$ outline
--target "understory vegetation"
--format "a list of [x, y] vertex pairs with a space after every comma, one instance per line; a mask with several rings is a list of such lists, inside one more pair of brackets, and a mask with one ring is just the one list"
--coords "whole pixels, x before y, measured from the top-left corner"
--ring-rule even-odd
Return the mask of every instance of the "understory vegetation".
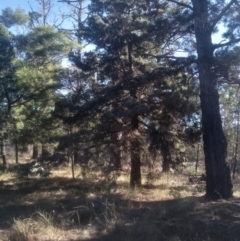
[[[205, 182], [198, 179], [190, 180], [197, 175], [192, 175], [190, 171], [180, 174], [155, 172], [155, 178], [148, 179], [148, 166], [144, 167], [142, 187], [134, 189], [129, 188], [129, 173], [122, 171], [109, 171], [107, 175], [105, 170], [89, 168], [87, 174], [83, 176], [81, 164], [76, 167], [76, 179], [72, 179], [71, 167], [67, 164], [63, 164], [57, 167], [52, 167], [48, 177], [42, 177], [38, 174], [34, 177], [22, 177], [22, 170], [26, 168], [26, 163], [21, 159], [22, 164], [16, 170], [13, 163], [9, 173], [1, 173], [0, 178], [0, 205], [1, 221], [0, 226], [1, 240], [22, 241], [89, 240], [126, 240], [130, 241], [145, 240], [172, 240], [183, 241], [194, 240], [198, 241], [238, 240], [239, 234], [239, 215], [240, 207], [239, 202], [240, 194], [239, 190], [240, 180], [236, 177], [234, 183], [235, 194], [234, 199], [209, 202], [204, 198], [205, 188]], [[111, 184], [110, 180], [115, 180]]]

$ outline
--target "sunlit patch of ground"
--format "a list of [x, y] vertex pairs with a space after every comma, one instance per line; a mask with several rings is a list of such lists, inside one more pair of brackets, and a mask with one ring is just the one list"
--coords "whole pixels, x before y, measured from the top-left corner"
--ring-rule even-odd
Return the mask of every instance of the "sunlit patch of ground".
[[191, 184], [188, 179], [188, 175], [160, 174], [155, 178], [149, 179], [147, 174], [143, 174], [142, 187], [133, 190], [129, 188], [129, 173], [120, 171], [110, 172], [87, 170], [76, 165], [75, 177], [73, 181], [71, 167], [65, 165], [51, 170], [51, 175], [46, 178], [37, 177], [31, 178], [20, 178], [14, 173], [1, 173], [0, 178], [0, 234], [1, 240], [20, 241], [32, 241], [36, 240], [49, 241], [61, 240], [66, 241], [74, 240], [79, 241], [143, 241], [147, 240], [156, 241], [230, 241], [239, 240], [240, 234], [240, 185], [238, 179], [234, 180], [234, 194], [235, 198], [227, 201], [205, 202], [204, 197], [204, 184]]

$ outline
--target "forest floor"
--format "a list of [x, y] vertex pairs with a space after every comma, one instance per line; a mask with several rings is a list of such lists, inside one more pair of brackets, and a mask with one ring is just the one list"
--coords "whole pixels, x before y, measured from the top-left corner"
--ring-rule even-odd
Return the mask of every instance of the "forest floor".
[[104, 172], [96, 171], [86, 172], [83, 179], [80, 167], [76, 167], [75, 180], [71, 179], [71, 169], [67, 166], [52, 169], [50, 176], [45, 178], [37, 177], [20, 177], [17, 172], [0, 173], [0, 241], [8, 241], [113, 241], [198, 241], [240, 241], [240, 180], [234, 180], [234, 198], [227, 200], [222, 200], [214, 202], [207, 202], [204, 198], [204, 183], [189, 183], [189, 175], [161, 174], [149, 182], [143, 174], [143, 186], [135, 190], [129, 189], [129, 174], [125, 172], [113, 172], [108, 175]]

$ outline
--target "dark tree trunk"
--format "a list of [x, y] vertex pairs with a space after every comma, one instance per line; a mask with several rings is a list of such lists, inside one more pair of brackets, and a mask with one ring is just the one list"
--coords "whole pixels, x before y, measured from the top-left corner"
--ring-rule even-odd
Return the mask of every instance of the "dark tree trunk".
[[161, 144], [161, 152], [163, 159], [162, 168], [162, 172], [169, 172], [170, 170], [170, 165], [172, 162], [170, 147], [170, 146], [169, 142], [165, 139]]
[[78, 150], [80, 149], [78, 144], [75, 144], [73, 150], [74, 148], [73, 154], [73, 158], [74, 156], [75, 163], [79, 162], [79, 161], [80, 157], [79, 159], [80, 155], [80, 154]]
[[[131, 165], [130, 184], [131, 188], [133, 188], [141, 186], [141, 144], [139, 138], [139, 118], [137, 113], [134, 113], [131, 118], [131, 139], [130, 143], [131, 147], [130, 146], [131, 152]], [[133, 77], [134, 73], [133, 69], [132, 49], [133, 44], [132, 43], [128, 43], [127, 48], [128, 55], [129, 69], [129, 76]], [[132, 100], [136, 101], [137, 99], [137, 90], [134, 88], [130, 90], [130, 95], [132, 99]]]
[[141, 151], [140, 146], [140, 142], [139, 137], [137, 132], [138, 132], [139, 123], [138, 116], [136, 115], [134, 115], [131, 119], [132, 134], [131, 139], [131, 167], [130, 186], [133, 188], [141, 186], [141, 168], [140, 155]]
[[75, 165], [76, 163], [80, 163], [81, 161], [81, 155], [80, 151], [81, 149], [81, 145], [79, 143], [75, 142], [73, 143], [72, 144], [73, 153], [74, 161]]
[[72, 178], [74, 181], [75, 177], [75, 172], [74, 167], [75, 163], [75, 159], [73, 151], [71, 149], [71, 155], [70, 153], [71, 160], [71, 164]]
[[75, 179], [75, 171], [74, 167], [75, 163], [75, 149], [74, 147], [75, 145], [72, 138], [73, 134], [72, 126], [70, 123], [69, 127], [68, 140], [69, 138], [68, 146], [69, 144], [68, 151], [68, 160], [70, 165], [71, 163], [72, 179]]
[[234, 161], [232, 171], [232, 178], [235, 179], [236, 170], [237, 166], [238, 154], [239, 136], [239, 126], [240, 116], [239, 107], [240, 109], [239, 105], [240, 103], [238, 102], [237, 118], [236, 136], [235, 152], [234, 153]]
[[5, 143], [3, 137], [1, 140], [1, 153], [3, 164], [3, 168], [6, 172], [8, 170], [9, 166], [9, 165], [6, 155], [6, 148]]
[[18, 159], [19, 161], [19, 152], [18, 147], [18, 143], [16, 140], [15, 145], [15, 160], [17, 165], [19, 163]]
[[49, 153], [48, 146], [44, 144], [42, 144], [42, 149], [41, 160], [44, 161], [45, 161], [45, 158], [46, 160], [49, 156]]
[[67, 150], [67, 156], [68, 164], [70, 167], [71, 163], [71, 149], [69, 146]]
[[121, 169], [122, 167], [122, 147], [119, 141], [118, 144], [116, 154], [117, 154], [116, 159], [115, 165], [116, 169]]
[[32, 159], [37, 159], [38, 157], [38, 145], [37, 144], [33, 144], [33, 150]]
[[208, 13], [208, 0], [192, 0], [195, 19], [195, 33], [197, 42], [198, 66], [200, 85], [200, 94], [202, 114], [202, 121], [203, 137], [205, 158], [206, 176], [207, 176], [206, 183], [206, 196], [211, 199], [228, 198], [232, 197], [232, 185], [230, 171], [225, 159], [227, 152], [227, 142], [223, 131], [219, 103], [219, 97], [217, 87], [217, 79], [213, 69], [213, 51], [214, 51], [211, 38], [212, 31], [209, 20], [210, 17]]
[[7, 158], [5, 154], [3, 154], [2, 157], [3, 164], [3, 168], [6, 172], [8, 170], [9, 166]]
[[198, 169], [199, 157], [199, 153], [200, 145], [198, 142], [197, 149], [197, 153], [196, 160], [195, 169], [195, 173], [197, 173]]
[[122, 133], [120, 132], [116, 133], [111, 134], [111, 152], [110, 163], [112, 163], [114, 164], [116, 169], [121, 169], [122, 150], [121, 143]]

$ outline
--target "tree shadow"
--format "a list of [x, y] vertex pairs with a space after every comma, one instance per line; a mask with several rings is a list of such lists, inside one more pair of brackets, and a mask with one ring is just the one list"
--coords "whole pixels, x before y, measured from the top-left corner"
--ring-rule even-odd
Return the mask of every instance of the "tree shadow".
[[[228, 201], [208, 202], [202, 197], [195, 196], [182, 198], [176, 197], [170, 200], [162, 200], [160, 195], [158, 201], [146, 201], [140, 198], [138, 200], [127, 198], [121, 192], [113, 193], [107, 192], [103, 182], [99, 182], [78, 180], [74, 180], [67, 178], [59, 178], [58, 177], [41, 179], [35, 178], [14, 178], [0, 182], [0, 229], [9, 229], [13, 223], [13, 219], [23, 219], [31, 217], [34, 213], [40, 210], [52, 214], [58, 228], [64, 222], [68, 224], [60, 227], [69, 230], [73, 228], [88, 230], [90, 238], [84, 240], [96, 241], [107, 241], [114, 240], [119, 241], [126, 240], [133, 241], [154, 240], [191, 241], [209, 240], [216, 241], [230, 241], [239, 240], [240, 234], [240, 199], [234, 198]], [[163, 185], [156, 186], [144, 186], [135, 193], [146, 193], [150, 189], [164, 189], [168, 187]], [[177, 186], [169, 189], [169, 192], [180, 192], [185, 189]], [[95, 232], [90, 231], [93, 227], [98, 231]], [[85, 237], [79, 237], [78, 241], [82, 241]]]
[[[205, 201], [204, 197], [190, 197], [186, 198], [163, 201], [141, 203], [143, 202], [134, 202], [135, 208], [126, 212], [125, 215], [125, 223], [120, 223], [116, 225], [115, 229], [105, 233], [91, 239], [85, 239], [92, 241], [108, 241], [112, 240], [121, 241], [125, 240], [138, 241], [148, 240], [179, 241], [190, 241], [194, 240], [199, 241], [207, 240], [216, 241], [232, 241], [239, 240], [240, 234], [240, 199], [233, 199], [228, 201], [208, 202]], [[78, 241], [82, 240], [84, 239], [78, 239]]]

